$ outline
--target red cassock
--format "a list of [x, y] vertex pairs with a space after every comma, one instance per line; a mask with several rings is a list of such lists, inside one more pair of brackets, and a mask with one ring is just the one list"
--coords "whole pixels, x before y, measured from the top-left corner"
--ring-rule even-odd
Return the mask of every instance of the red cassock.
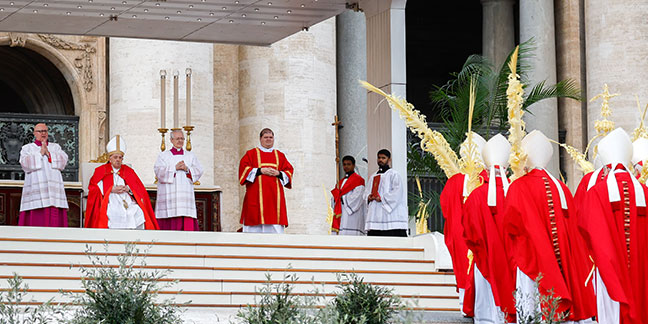
[[514, 269], [511, 263], [503, 241], [501, 224], [504, 213], [504, 192], [501, 178], [496, 176], [496, 206], [492, 207], [488, 206], [488, 179], [471, 193], [464, 205], [463, 221], [464, 235], [468, 248], [473, 252], [474, 262], [486, 280], [490, 283], [496, 304], [507, 316], [507, 322], [515, 322], [516, 310], [515, 306], [514, 293], [516, 287], [515, 282]]
[[284, 154], [276, 149], [271, 152], [263, 152], [258, 147], [247, 151], [240, 161], [239, 170], [239, 178], [240, 184], [246, 186], [246, 192], [243, 204], [240, 223], [246, 226], [254, 226], [263, 224], [288, 226], [284, 189], [278, 177], [267, 176], [262, 174], [255, 178], [254, 182], [245, 181], [247, 177], [254, 168], [261, 168], [268, 167], [285, 173], [289, 181], [286, 186], [289, 190], [292, 186], [293, 168], [286, 158]]
[[[610, 202], [607, 185], [605, 181], [598, 183], [587, 192], [583, 213], [586, 217], [579, 218], [579, 225], [591, 251], [595, 264], [611, 298], [619, 303], [620, 309], [620, 323], [624, 324], [637, 323], [648, 323], [648, 317], [644, 314], [648, 308], [648, 225], [645, 207], [636, 207], [635, 198], [635, 191], [629, 174], [624, 172], [615, 174], [621, 198], [620, 202]], [[648, 197], [648, 189], [642, 184], [644, 197]]]
[[364, 186], [365, 182], [361, 176], [354, 172], [348, 178], [342, 187], [342, 183], [346, 178], [340, 179], [336, 187], [331, 192], [333, 199], [335, 203], [334, 210], [335, 216], [332, 223], [332, 231], [339, 232], [341, 222], [342, 210], [342, 197], [354, 189], [359, 186]]
[[513, 182], [507, 192], [504, 217], [504, 233], [509, 237], [506, 241], [507, 249], [512, 256], [517, 267], [534, 281], [542, 273], [542, 278], [539, 283], [539, 290], [542, 295], [549, 295], [552, 288], [554, 295], [561, 298], [558, 312], [570, 311], [568, 319], [576, 321], [592, 318], [596, 313], [595, 298], [592, 286], [585, 287], [585, 282], [592, 267], [582, 238], [575, 223], [568, 219], [575, 211], [575, 205], [568, 189], [563, 183], [559, 182], [564, 192], [568, 209], [562, 209], [559, 193], [554, 183], [544, 170], [535, 169]]
[[[440, 205], [443, 216], [445, 220], [444, 227], [444, 240], [451, 256], [458, 289], [465, 289], [463, 304], [463, 312], [470, 317], [474, 316], [474, 275], [472, 267], [469, 273], [468, 249], [463, 234], [462, 216], [464, 200], [463, 196], [464, 174], [458, 173], [448, 179], [440, 196]], [[482, 171], [479, 176], [486, 178], [488, 172]]]
[[[108, 217], [106, 213], [108, 205], [110, 193], [113, 187], [113, 169], [110, 162], [96, 168], [94, 173], [90, 180], [89, 186], [88, 203], [86, 211], [85, 228], [108, 228]], [[118, 174], [130, 188], [133, 194], [133, 198], [142, 210], [145, 218], [145, 229], [155, 230], [159, 229], [150, 200], [150, 198], [143, 184], [133, 169], [123, 164], [118, 172]], [[105, 195], [99, 190], [98, 183], [103, 180], [103, 191]]]

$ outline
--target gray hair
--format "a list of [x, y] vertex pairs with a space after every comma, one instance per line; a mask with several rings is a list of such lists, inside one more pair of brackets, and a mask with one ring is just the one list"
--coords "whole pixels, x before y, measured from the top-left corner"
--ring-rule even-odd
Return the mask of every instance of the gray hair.
[[173, 134], [177, 132], [178, 132], [184, 135], [185, 134], [181, 131], [183, 130], [179, 130], [180, 129], [176, 130], [172, 130], [170, 134], [170, 139], [173, 140], [174, 138]]

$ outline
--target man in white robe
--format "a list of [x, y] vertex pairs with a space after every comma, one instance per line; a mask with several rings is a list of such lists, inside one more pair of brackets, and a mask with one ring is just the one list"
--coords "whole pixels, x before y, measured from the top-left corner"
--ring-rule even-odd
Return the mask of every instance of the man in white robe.
[[[368, 236], [396, 236], [407, 237], [408, 221], [408, 213], [406, 204], [407, 194], [406, 188], [400, 175], [389, 166], [391, 154], [388, 150], [382, 149], [377, 154], [377, 162], [380, 169], [369, 178], [363, 198], [368, 203], [367, 210], [367, 217], [365, 228]], [[373, 189], [374, 183], [378, 183], [377, 191]]]
[[333, 220], [331, 233], [338, 235], [365, 235], [365, 200], [363, 196], [365, 190], [364, 179], [355, 172], [355, 159], [351, 156], [345, 156], [342, 160], [345, 177], [339, 181], [338, 186], [331, 191], [332, 195], [332, 206], [334, 206], [335, 217]]
[[198, 181], [203, 173], [203, 169], [196, 156], [190, 151], [183, 150], [185, 138], [182, 130], [173, 130], [169, 136], [173, 147], [169, 150], [160, 153], [154, 167], [154, 171], [158, 181], [158, 187], [155, 211], [156, 217], [161, 230], [199, 231], [194, 190], [194, 182]]
[[57, 143], [48, 143], [48, 128], [43, 122], [34, 126], [34, 142], [23, 146], [20, 153], [20, 163], [25, 173], [25, 179], [22, 193], [19, 220], [19, 225], [26, 226], [68, 227], [67, 213], [68, 205], [61, 172], [66, 167], [68, 156]]

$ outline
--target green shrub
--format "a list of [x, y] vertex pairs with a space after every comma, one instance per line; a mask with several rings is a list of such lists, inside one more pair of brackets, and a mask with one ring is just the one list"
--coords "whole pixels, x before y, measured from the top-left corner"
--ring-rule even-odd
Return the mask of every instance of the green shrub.
[[333, 306], [336, 311], [338, 319], [338, 323], [351, 324], [380, 324], [391, 323], [399, 311], [405, 308], [399, 297], [394, 295], [391, 289], [380, 287], [365, 283], [364, 280], [353, 273], [341, 275], [349, 282], [338, 285], [342, 292], [337, 295], [333, 301]]
[[180, 308], [173, 304], [173, 299], [158, 303], [156, 299], [160, 290], [170, 287], [176, 283], [160, 284], [160, 280], [166, 277], [171, 271], [146, 271], [135, 268], [146, 266], [145, 257], [147, 253], [143, 253], [133, 244], [126, 244], [125, 253], [117, 256], [118, 267], [112, 266], [108, 259], [108, 244], [105, 248], [106, 252], [102, 257], [87, 246], [86, 253], [92, 264], [91, 267], [81, 267], [82, 277], [82, 286], [85, 290], [85, 294], [71, 295], [74, 303], [80, 306], [70, 324], [169, 324], [182, 323]]
[[[27, 284], [24, 284], [23, 279], [15, 273], [13, 278], [8, 279], [8, 289], [0, 291], [0, 323], [7, 324], [39, 324], [56, 323], [57, 320], [62, 318], [63, 314], [62, 308], [52, 304], [52, 300], [39, 304], [31, 300], [25, 300], [26, 295], [29, 288]], [[37, 304], [34, 306], [29, 304]]]

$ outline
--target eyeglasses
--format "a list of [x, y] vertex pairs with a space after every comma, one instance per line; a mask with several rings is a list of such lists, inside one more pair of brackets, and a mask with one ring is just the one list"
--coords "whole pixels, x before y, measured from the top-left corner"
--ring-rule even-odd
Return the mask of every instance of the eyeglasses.
[[42, 133], [48, 133], [48, 130], [36, 130], [33, 132]]

